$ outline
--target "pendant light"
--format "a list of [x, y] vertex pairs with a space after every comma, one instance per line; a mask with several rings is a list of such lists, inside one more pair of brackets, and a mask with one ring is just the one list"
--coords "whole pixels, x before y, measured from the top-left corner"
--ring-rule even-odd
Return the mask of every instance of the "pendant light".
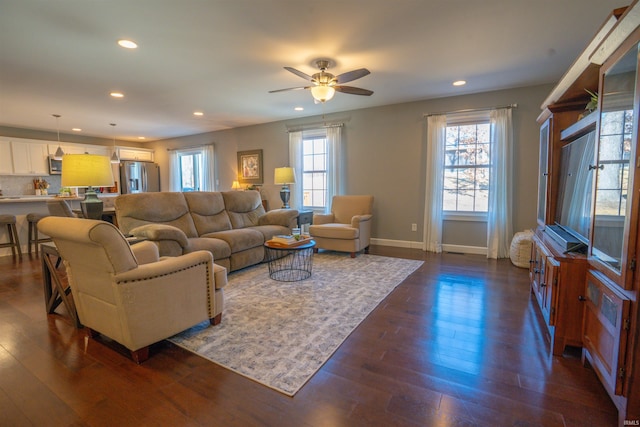
[[115, 128], [116, 124], [114, 123], [110, 123], [114, 130], [113, 131], [113, 152], [110, 161], [113, 164], [117, 164], [121, 161], [120, 160], [117, 154], [115, 136]]
[[63, 155], [64, 157], [64, 152], [61, 147], [60, 143], [59, 128], [59, 118], [62, 117], [58, 114], [53, 114], [52, 116], [56, 118], [57, 133], [58, 147], [53, 157], [54, 157], [55, 160], [62, 160]]

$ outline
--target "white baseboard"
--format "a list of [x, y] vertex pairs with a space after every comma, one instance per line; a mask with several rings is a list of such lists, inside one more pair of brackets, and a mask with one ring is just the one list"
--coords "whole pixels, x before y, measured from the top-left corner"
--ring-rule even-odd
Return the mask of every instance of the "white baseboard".
[[[370, 240], [372, 244], [383, 246], [417, 249], [422, 249], [423, 245], [422, 242], [385, 239], [371, 238]], [[451, 252], [471, 254], [487, 255], [487, 247], [481, 247], [458, 245], [442, 244], [443, 252]]]
[[487, 255], [487, 248], [485, 247], [466, 246], [462, 245], [458, 245], [442, 244], [443, 252], [450, 252], [470, 254]]
[[422, 249], [422, 242], [397, 240], [385, 239], [371, 238], [370, 241], [373, 244], [383, 246], [398, 247], [405, 248], [418, 249]]

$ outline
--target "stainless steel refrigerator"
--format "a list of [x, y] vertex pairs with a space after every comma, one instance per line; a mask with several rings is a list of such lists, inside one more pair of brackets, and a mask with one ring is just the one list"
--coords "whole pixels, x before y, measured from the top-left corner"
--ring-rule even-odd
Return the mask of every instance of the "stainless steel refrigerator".
[[129, 194], [147, 192], [156, 192], [160, 191], [160, 182], [159, 167], [156, 163], [136, 161], [121, 161], [120, 166], [121, 194]]

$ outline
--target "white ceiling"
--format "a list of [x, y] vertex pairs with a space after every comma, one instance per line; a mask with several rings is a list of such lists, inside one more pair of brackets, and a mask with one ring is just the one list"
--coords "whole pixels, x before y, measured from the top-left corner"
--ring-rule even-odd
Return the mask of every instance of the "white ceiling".
[[[117, 139], [136, 140], [139, 135], [154, 140], [286, 119], [440, 97], [556, 82], [594, 35], [609, 13], [629, 0], [185, 0], [0, 0], [0, 126], [56, 131], [56, 122], [51, 114], [60, 114], [60, 131], [67, 134], [73, 126], [82, 128], [85, 135], [112, 138], [115, 130], [108, 123], [116, 123]], [[287, 65], [313, 75], [313, 59], [330, 57], [337, 65], [328, 71], [338, 74], [364, 67], [372, 74], [348, 84], [375, 91], [371, 97], [339, 94], [324, 105], [315, 105], [308, 90], [269, 94], [268, 90], [304, 86], [306, 81], [282, 68]], [[137, 50], [121, 49], [115, 42], [121, 38], [130, 38], [140, 44]], [[110, 98], [109, 91], [123, 91], [125, 99]], [[450, 84], [458, 78], [469, 82], [459, 89]], [[192, 115], [196, 109], [206, 113], [201, 119]], [[296, 106], [305, 107], [303, 112], [293, 111]]]

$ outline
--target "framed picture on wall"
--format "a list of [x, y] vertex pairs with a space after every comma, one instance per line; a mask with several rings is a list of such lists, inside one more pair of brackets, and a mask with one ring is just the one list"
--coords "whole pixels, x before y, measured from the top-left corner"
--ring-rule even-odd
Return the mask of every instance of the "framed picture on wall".
[[238, 178], [241, 184], [263, 184], [263, 159], [262, 161], [263, 149], [255, 150], [243, 151], [237, 152], [238, 172]]

